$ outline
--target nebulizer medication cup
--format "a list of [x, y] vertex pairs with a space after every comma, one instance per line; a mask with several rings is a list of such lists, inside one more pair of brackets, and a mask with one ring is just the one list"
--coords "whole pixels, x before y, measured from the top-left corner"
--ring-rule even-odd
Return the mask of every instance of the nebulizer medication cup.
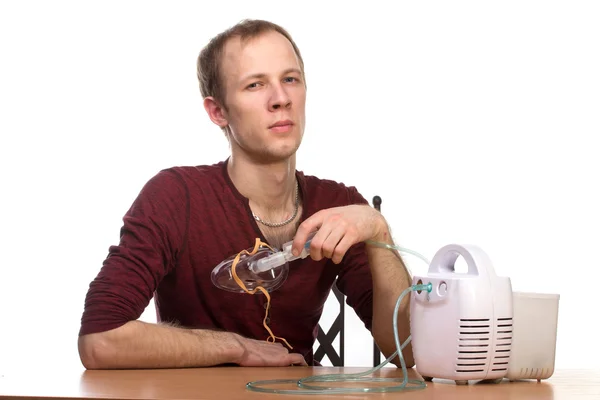
[[262, 273], [279, 267], [289, 262], [299, 259], [303, 259], [309, 256], [311, 240], [309, 239], [305, 244], [299, 255], [294, 256], [292, 252], [292, 245], [293, 241], [286, 243], [282, 246], [282, 251], [274, 253], [266, 257], [254, 259], [248, 264], [250, 270], [251, 270], [255, 273]]

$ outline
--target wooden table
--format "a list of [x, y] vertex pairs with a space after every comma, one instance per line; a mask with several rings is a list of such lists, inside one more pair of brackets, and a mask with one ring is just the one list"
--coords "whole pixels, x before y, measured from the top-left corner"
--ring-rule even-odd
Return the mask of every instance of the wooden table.
[[[364, 372], [369, 368], [304, 367], [264, 368], [222, 367], [198, 369], [78, 371], [72, 373], [57, 371], [52, 372], [44, 371], [0, 375], [0, 398], [109, 399], [228, 399], [236, 398], [255, 399], [281, 398], [290, 400], [323, 398], [334, 399], [348, 398], [353, 399], [397, 398], [414, 399], [551, 399], [555, 400], [600, 399], [600, 370], [558, 370], [550, 379], [540, 382], [530, 381], [491, 383], [471, 382], [466, 386], [458, 386], [452, 381], [436, 380], [427, 383], [427, 388], [414, 391], [344, 395], [275, 395], [249, 391], [245, 386], [248, 381], [279, 379], [294, 379], [319, 374]], [[377, 376], [402, 378], [402, 370], [394, 368], [385, 368], [376, 373]], [[409, 379], [421, 379], [412, 368], [409, 372]], [[295, 385], [273, 386], [295, 390]], [[364, 383], [359, 386], [374, 386], [374, 383]], [[336, 383], [336, 387], [350, 384]]]

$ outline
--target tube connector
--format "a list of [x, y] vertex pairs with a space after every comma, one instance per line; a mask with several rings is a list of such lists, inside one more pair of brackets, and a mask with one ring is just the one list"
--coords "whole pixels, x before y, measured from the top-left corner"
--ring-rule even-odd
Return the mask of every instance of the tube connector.
[[416, 284], [412, 286], [412, 290], [415, 291], [424, 291], [431, 292], [433, 287], [431, 282], [430, 282], [426, 284]]

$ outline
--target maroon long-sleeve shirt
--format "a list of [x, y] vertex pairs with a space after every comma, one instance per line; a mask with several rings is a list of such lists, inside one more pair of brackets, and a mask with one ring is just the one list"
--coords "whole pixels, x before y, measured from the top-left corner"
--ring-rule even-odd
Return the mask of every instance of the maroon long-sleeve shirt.
[[[81, 322], [80, 335], [111, 330], [140, 317], [154, 295], [158, 321], [175, 322], [185, 327], [225, 330], [256, 339], [266, 339], [269, 335], [263, 325], [266, 302], [264, 294], [231, 293], [216, 287], [211, 283], [211, 272], [220, 262], [244, 249], [252, 248], [257, 237], [266, 242], [251, 212], [248, 200], [236, 189], [228, 175], [227, 160], [213, 165], [190, 167], [178, 167], [162, 170], [148, 181], [124, 217], [119, 244], [111, 247], [99, 273], [90, 285]], [[341, 264], [335, 264], [326, 258], [318, 262], [308, 258], [291, 262], [286, 282], [271, 294], [270, 328], [276, 336], [285, 338], [296, 352], [303, 354], [310, 366], [313, 362], [313, 346], [324, 304], [336, 278], [340, 289], [367, 329], [371, 330], [372, 312], [372, 281], [364, 244], [357, 244], [348, 251]], [[321, 209], [354, 204], [369, 204], [354, 188], [328, 180], [319, 179], [296, 171], [304, 207], [302, 221]]]

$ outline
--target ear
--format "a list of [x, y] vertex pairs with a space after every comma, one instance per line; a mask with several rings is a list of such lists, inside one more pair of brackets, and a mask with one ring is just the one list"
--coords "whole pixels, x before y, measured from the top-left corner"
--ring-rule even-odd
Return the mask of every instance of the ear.
[[228, 122], [225, 110], [223, 108], [213, 97], [209, 96], [204, 99], [203, 104], [206, 111], [208, 115], [212, 122], [219, 126], [219, 127], [224, 128], [228, 126]]

